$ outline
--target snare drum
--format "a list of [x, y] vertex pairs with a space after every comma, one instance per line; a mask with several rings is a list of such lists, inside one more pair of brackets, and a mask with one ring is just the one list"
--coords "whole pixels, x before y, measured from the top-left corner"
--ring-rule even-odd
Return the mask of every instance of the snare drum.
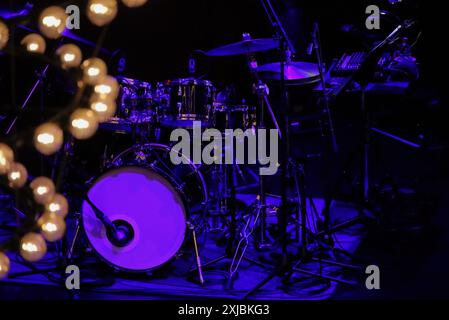
[[194, 121], [201, 121], [203, 126], [209, 126], [210, 117], [215, 97], [216, 89], [210, 81], [191, 78], [184, 79], [179, 79], [169, 82], [168, 86], [170, 93], [168, 116], [164, 119], [161, 122], [163, 126], [174, 127], [183, 127], [188, 128], [192, 127]]

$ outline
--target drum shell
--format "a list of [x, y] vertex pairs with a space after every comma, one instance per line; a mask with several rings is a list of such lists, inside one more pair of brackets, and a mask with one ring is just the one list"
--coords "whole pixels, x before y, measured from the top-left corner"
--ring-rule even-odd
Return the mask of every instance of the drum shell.
[[[204, 179], [197, 169], [193, 164], [174, 166], [169, 166], [165, 159], [160, 158], [170, 150], [168, 146], [155, 144], [148, 144], [144, 146], [134, 146], [126, 150], [117, 156], [111, 164], [110, 168], [93, 180], [90, 186], [95, 186], [97, 182], [105, 177], [107, 178], [115, 174], [115, 170], [136, 170], [145, 170], [161, 177], [167, 184], [171, 186], [175, 196], [181, 200], [185, 215], [185, 221], [187, 222], [191, 216], [201, 208], [202, 204], [207, 201], [207, 192]], [[107, 259], [98, 251], [90, 240], [85, 225], [84, 218], [86, 214], [83, 207], [81, 224], [88, 240], [92, 247], [99, 257], [109, 265], [116, 269], [128, 272], [145, 272], [153, 270], [169, 262], [171, 258], [160, 265], [140, 270], [135, 270], [132, 268], [126, 268], [120, 265], [115, 264]], [[158, 155], [146, 161], [141, 153], [146, 149], [154, 150]], [[135, 158], [135, 161], [129, 161], [129, 158]], [[180, 245], [179, 249], [183, 248]], [[184, 235], [184, 242], [186, 237]]]
[[193, 79], [179, 79], [170, 82], [168, 86], [169, 90], [169, 109], [167, 118], [163, 120], [163, 125], [164, 123], [168, 126], [177, 127], [191, 126], [192, 121], [201, 121], [204, 125], [208, 125], [210, 118], [216, 93], [216, 89], [210, 81]]

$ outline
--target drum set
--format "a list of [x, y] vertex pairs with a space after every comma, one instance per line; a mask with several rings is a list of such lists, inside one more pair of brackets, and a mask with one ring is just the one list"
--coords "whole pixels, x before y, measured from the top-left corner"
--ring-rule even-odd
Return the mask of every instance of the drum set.
[[[207, 232], [215, 228], [227, 234], [228, 244], [225, 256], [239, 262], [243, 257], [242, 239], [247, 240], [248, 234], [255, 234], [260, 248], [267, 246], [266, 231], [266, 219], [268, 208], [262, 177], [258, 181], [259, 187], [255, 202], [250, 206], [254, 213], [239, 227], [236, 217], [236, 175], [245, 170], [235, 165], [197, 165], [186, 157], [186, 164], [174, 165], [170, 159], [171, 146], [163, 133], [177, 128], [192, 129], [193, 123], [199, 121], [203, 128], [214, 128], [223, 132], [227, 129], [254, 129], [266, 127], [266, 118], [271, 116], [273, 125], [276, 130], [277, 121], [268, 99], [268, 87], [263, 80], [275, 82], [280, 80], [281, 73], [293, 84], [309, 84], [318, 81], [318, 67], [310, 63], [287, 62], [285, 72], [278, 72], [279, 62], [257, 67], [254, 54], [278, 48], [279, 42], [275, 39], [252, 39], [245, 33], [243, 41], [204, 52], [208, 57], [224, 57], [234, 55], [246, 55], [255, 78], [254, 92], [260, 102], [258, 106], [242, 105], [230, 105], [217, 99], [218, 91], [211, 81], [193, 77], [176, 79], [155, 84], [121, 77], [117, 79], [121, 87], [116, 115], [100, 127], [107, 132], [120, 133], [137, 133], [134, 145], [120, 152], [105, 165], [100, 174], [89, 181], [81, 209], [80, 227], [94, 252], [109, 265], [121, 271], [132, 272], [149, 272], [167, 264], [187, 245], [194, 252], [200, 284], [204, 284], [203, 265], [197, 240], [197, 232]], [[232, 273], [236, 272], [237, 264], [231, 263]]]

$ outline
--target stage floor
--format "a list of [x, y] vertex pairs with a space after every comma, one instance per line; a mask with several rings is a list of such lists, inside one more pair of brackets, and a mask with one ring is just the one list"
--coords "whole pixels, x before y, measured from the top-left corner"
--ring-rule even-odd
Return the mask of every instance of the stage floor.
[[[27, 266], [19, 256], [11, 256], [11, 277], [0, 283], [0, 295], [2, 299], [85, 299], [89, 300], [116, 299], [183, 299], [187, 300], [208, 299], [243, 299], [246, 294], [274, 270], [274, 262], [279, 260], [279, 247], [263, 251], [255, 249], [251, 242], [245, 257], [252, 261], [243, 260], [231, 286], [226, 278], [231, 259], [226, 259], [204, 270], [205, 286], [198, 284], [198, 274], [191, 269], [195, 267], [194, 250], [188, 249], [179, 258], [150, 274], [126, 274], [114, 271], [98, 260], [89, 249], [83, 249], [82, 259], [78, 260], [81, 273], [81, 291], [67, 291], [60, 279], [60, 271], [56, 272], [51, 271], [35, 274], [26, 274], [33, 269], [47, 270], [55, 267], [56, 258], [54, 252], [48, 253], [45, 260], [33, 266]], [[288, 285], [283, 284], [280, 278], [276, 277], [248, 298], [258, 300], [319, 300], [333, 298], [339, 286], [348, 286], [302, 273], [294, 272]], [[335, 250], [321, 250], [321, 257], [349, 263], [348, 255], [354, 255], [365, 234], [359, 225], [335, 234]], [[356, 283], [355, 287], [363, 285], [359, 280], [362, 272], [309, 260], [297, 266], [306, 272], [312, 272]], [[223, 255], [225, 251], [224, 241], [219, 241], [223, 234], [210, 232], [199, 236], [200, 252], [203, 264]], [[333, 222], [337, 223], [357, 215], [355, 208], [350, 204], [335, 202], [332, 207], [331, 214]], [[298, 251], [298, 246], [292, 241], [288, 248], [292, 258]], [[324, 203], [321, 199], [313, 199], [318, 212], [322, 211]], [[255, 195], [239, 195], [239, 199], [247, 203], [252, 201]], [[272, 204], [277, 199], [270, 199]]]

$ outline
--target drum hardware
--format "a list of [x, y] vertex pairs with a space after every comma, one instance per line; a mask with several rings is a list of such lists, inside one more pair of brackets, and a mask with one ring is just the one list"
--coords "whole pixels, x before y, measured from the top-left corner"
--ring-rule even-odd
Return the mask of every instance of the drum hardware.
[[[235, 208], [231, 208], [231, 234], [226, 252], [224, 256], [215, 259], [204, 265], [208, 267], [225, 259], [231, 259], [231, 263], [228, 274], [227, 289], [232, 289], [234, 279], [241, 262], [244, 260], [264, 266], [262, 263], [252, 260], [245, 256], [246, 250], [249, 244], [248, 240], [257, 228], [259, 235], [258, 244], [260, 248], [268, 246], [266, 231], [266, 202], [264, 182], [263, 176], [259, 176], [259, 183], [260, 193], [255, 203], [251, 207], [251, 212], [245, 226], [242, 231], [240, 240], [235, 245], [236, 237], [236, 217]], [[251, 70], [255, 77], [257, 85], [254, 85], [254, 92], [259, 97], [260, 105], [258, 110], [256, 128], [265, 128], [264, 108], [268, 109], [275, 125], [279, 128], [278, 124], [273, 112], [268, 96], [268, 87], [260, 79], [254, 66]], [[231, 180], [231, 206], [235, 206], [235, 187]], [[231, 118], [227, 115], [226, 120], [226, 128], [232, 128]], [[248, 64], [255, 66], [250, 63], [255, 61], [254, 56], [248, 55]], [[245, 41], [250, 41], [250, 34], [244, 34]], [[232, 178], [232, 166], [228, 166], [231, 173], [230, 177]]]
[[[255, 206], [255, 210], [258, 212], [257, 215], [260, 215], [259, 223], [257, 226], [257, 232], [258, 236], [256, 239], [257, 245], [259, 249], [267, 248], [271, 247], [271, 243], [267, 239], [267, 233], [266, 214], [267, 206], [266, 199], [265, 178], [262, 174], [259, 177], [259, 194], [256, 201]], [[265, 104], [265, 101], [268, 101], [268, 97], [269, 93], [268, 86], [261, 81], [258, 74], [256, 70], [252, 70], [258, 83], [255, 87], [255, 92], [259, 99], [259, 109], [258, 116], [257, 129], [266, 129], [265, 120], [265, 107], [269, 108], [269, 105]]]
[[196, 232], [195, 228], [192, 223], [188, 222], [187, 221], [187, 226], [190, 231], [191, 231], [194, 248], [195, 253], [196, 263], [198, 271], [199, 281], [201, 286], [205, 285], [205, 281], [203, 275], [201, 259], [199, 249]]
[[[289, 103], [285, 67], [288, 63], [291, 53], [294, 49], [282, 24], [272, 5], [270, 0], [260, 0], [278, 38], [280, 39], [278, 47], [282, 53], [282, 60], [280, 64], [280, 79], [279, 83], [282, 96], [282, 100], [280, 109], [281, 119], [281, 129], [286, 138], [281, 140], [281, 152], [280, 161], [281, 183], [281, 202], [279, 218], [281, 234], [281, 238], [280, 242], [282, 249], [280, 260], [275, 266], [271, 273], [244, 296], [245, 299], [259, 290], [275, 277], [279, 277], [285, 285], [287, 284], [292, 274], [296, 272], [331, 281], [346, 283], [346, 281], [330, 277], [298, 268], [299, 264], [307, 260], [311, 260], [311, 254], [308, 250], [307, 224], [306, 220], [308, 216], [306, 202], [307, 198], [306, 191], [304, 166], [297, 166], [295, 161], [290, 157], [290, 143], [288, 113], [288, 105]], [[294, 259], [300, 262], [293, 262], [288, 256], [287, 244], [288, 208], [288, 204], [286, 184], [289, 173], [295, 176], [300, 187], [298, 191], [300, 197], [301, 219], [301, 248]], [[321, 73], [324, 70], [320, 68]]]
[[[218, 175], [222, 177], [219, 184], [219, 189], [223, 189], [224, 199], [228, 209], [229, 223], [229, 236], [227, 240], [227, 246], [223, 255], [208, 262], [201, 266], [205, 269], [210, 269], [210, 267], [225, 260], [229, 260], [231, 264], [228, 275], [226, 288], [231, 289], [236, 270], [239, 267], [235, 265], [236, 261], [236, 256], [238, 255], [240, 248], [244, 249], [243, 254], [246, 250], [246, 246], [242, 247], [245, 243], [243, 239], [237, 242], [237, 214], [236, 195], [235, 170], [237, 167], [237, 174], [240, 169], [235, 163], [235, 159], [233, 159], [233, 164], [229, 164], [221, 166], [223, 169]], [[232, 129], [235, 124], [229, 115], [233, 110], [233, 108], [225, 107], [221, 110], [224, 110], [226, 115], [224, 120], [225, 128], [223, 129]], [[252, 263], [259, 263], [242, 255], [239, 260], [239, 265], [242, 260], [246, 260]], [[222, 212], [222, 208], [218, 202], [217, 203], [220, 207], [220, 212]], [[196, 271], [198, 269], [192, 269], [190, 272]], [[216, 112], [219, 112], [218, 107]], [[246, 230], [250, 227], [248, 227], [243, 230]], [[244, 110], [248, 110], [246, 107]]]

